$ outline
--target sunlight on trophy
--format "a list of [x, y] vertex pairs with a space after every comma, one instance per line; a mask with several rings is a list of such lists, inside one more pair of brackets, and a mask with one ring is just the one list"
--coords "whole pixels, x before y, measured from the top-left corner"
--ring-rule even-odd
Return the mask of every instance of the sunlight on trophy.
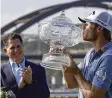
[[57, 17], [52, 19], [51, 21], [39, 23], [38, 27], [38, 31], [40, 39], [49, 45], [52, 46], [52, 49], [55, 50], [52, 54], [50, 53], [44, 54], [42, 59], [41, 66], [45, 67], [46, 68], [57, 70], [62, 70], [62, 65], [70, 66], [69, 65], [69, 57], [63, 53], [62, 49], [66, 48], [67, 47], [71, 47], [77, 44], [81, 41], [82, 41], [82, 32], [81, 28], [72, 23], [72, 21], [66, 17], [64, 11], [62, 11], [61, 15]]

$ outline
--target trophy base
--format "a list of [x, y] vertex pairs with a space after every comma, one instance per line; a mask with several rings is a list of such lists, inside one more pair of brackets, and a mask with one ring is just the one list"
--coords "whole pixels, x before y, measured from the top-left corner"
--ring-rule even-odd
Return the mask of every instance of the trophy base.
[[48, 53], [49, 54], [44, 54], [43, 57], [41, 64], [40, 62], [41, 66], [42, 66], [46, 68], [57, 70], [62, 70], [62, 65], [67, 65], [65, 66], [69, 65], [69, 57], [64, 54], [58, 53], [54, 53], [56, 54], [51, 55]]

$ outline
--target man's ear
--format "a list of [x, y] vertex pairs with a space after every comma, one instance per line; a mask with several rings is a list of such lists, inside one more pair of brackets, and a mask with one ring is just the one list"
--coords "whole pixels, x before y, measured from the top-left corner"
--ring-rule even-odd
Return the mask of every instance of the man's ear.
[[98, 26], [97, 29], [98, 32], [102, 32], [104, 28], [102, 26]]
[[3, 49], [3, 50], [6, 54], [7, 52], [7, 50], [5, 46]]

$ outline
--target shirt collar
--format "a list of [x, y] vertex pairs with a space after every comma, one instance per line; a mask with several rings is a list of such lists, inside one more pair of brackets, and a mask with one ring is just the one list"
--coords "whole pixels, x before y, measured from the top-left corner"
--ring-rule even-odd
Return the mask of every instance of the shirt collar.
[[[25, 57], [23, 57], [22, 61], [19, 65], [20, 67], [24, 67], [25, 65]], [[17, 63], [11, 60], [13, 59], [9, 59], [9, 61], [12, 67], [13, 63]]]
[[112, 41], [107, 43], [101, 48], [101, 51], [104, 52], [111, 47], [112, 47]]
[[[112, 47], [112, 41], [107, 43], [98, 51], [96, 52], [104, 52], [111, 47]], [[94, 48], [92, 48], [91, 53], [96, 53]]]
[[91, 55], [93, 55], [97, 53], [97, 54], [101, 53], [100, 54], [104, 52], [111, 47], [112, 47], [112, 41], [107, 43], [98, 51], [96, 53], [94, 48], [92, 48], [91, 53]]

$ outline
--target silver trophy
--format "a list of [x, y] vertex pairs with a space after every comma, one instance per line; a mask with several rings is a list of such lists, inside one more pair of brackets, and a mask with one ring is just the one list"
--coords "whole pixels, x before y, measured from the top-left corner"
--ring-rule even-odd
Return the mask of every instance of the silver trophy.
[[66, 17], [64, 11], [63, 11], [60, 16], [57, 17], [52, 19], [52, 20], [47, 22], [43, 22], [39, 23], [38, 27], [38, 31], [40, 39], [49, 45], [53, 47], [52, 48], [55, 50], [52, 54], [50, 53], [44, 54], [42, 59], [41, 66], [45, 67], [46, 68], [58, 70], [62, 70], [62, 65], [70, 66], [69, 65], [69, 57], [63, 53], [62, 49], [67, 47], [71, 47], [79, 43], [82, 39], [82, 33], [81, 35], [82, 31], [81, 28], [72, 23], [72, 21]]

